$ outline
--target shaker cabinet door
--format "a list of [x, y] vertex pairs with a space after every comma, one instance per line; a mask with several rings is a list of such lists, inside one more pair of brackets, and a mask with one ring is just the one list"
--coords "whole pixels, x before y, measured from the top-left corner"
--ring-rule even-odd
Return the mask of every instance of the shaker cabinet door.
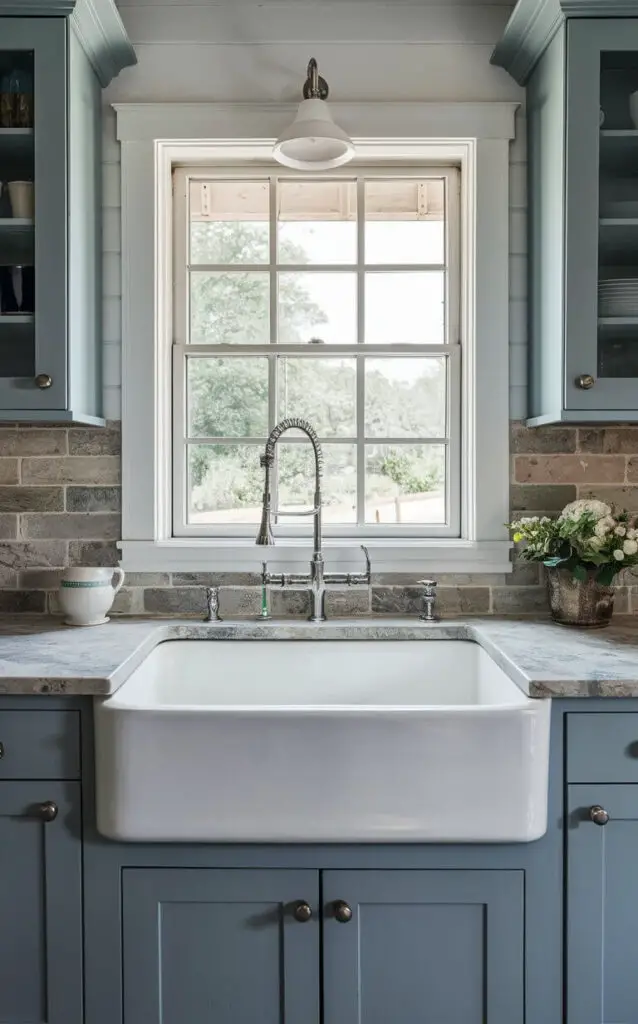
[[80, 795], [80, 783], [44, 782], [1, 782], [0, 788], [0, 1021], [4, 1024], [82, 1024], [82, 945]]
[[[318, 872], [302, 870], [186, 869], [124, 868], [122, 881], [123, 921], [124, 1024], [319, 1024], [319, 969]], [[294, 915], [299, 901], [306, 902], [313, 913], [307, 921]]]
[[329, 871], [323, 873], [324, 939], [324, 1024], [415, 1024], [428, 1021], [445, 1024], [524, 1024], [523, 871], [456, 870], [372, 871]]
[[638, 909], [634, 898], [638, 857], [638, 785], [573, 785], [569, 787], [569, 812], [567, 822], [567, 913], [566, 932], [567, 954], [567, 1024], [635, 1024], [638, 1020], [638, 972], [636, 968], [636, 951], [638, 947]]

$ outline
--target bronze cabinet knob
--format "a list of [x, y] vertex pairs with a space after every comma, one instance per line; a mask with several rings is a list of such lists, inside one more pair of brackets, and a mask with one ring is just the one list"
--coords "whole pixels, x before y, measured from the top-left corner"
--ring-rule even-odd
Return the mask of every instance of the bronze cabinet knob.
[[35, 379], [36, 386], [40, 389], [47, 389], [51, 387], [53, 382], [51, 376], [43, 373], [44, 374], [38, 374]]
[[58, 807], [56, 803], [52, 801], [47, 801], [41, 804], [40, 804], [38, 809], [41, 819], [46, 823], [51, 822], [57, 818], [58, 814]]
[[348, 903], [342, 900], [337, 900], [333, 902], [332, 907], [335, 919], [340, 923], [347, 923], [351, 921], [353, 916], [353, 912], [352, 909]]
[[580, 374], [576, 379], [576, 384], [579, 389], [584, 390], [588, 390], [594, 387], [596, 382], [594, 376], [587, 374]]
[[597, 825], [601, 827], [607, 825], [610, 819], [609, 813], [600, 805], [595, 805], [590, 808], [589, 813], [590, 820]]
[[296, 920], [301, 923], [305, 923], [311, 920], [313, 911], [311, 906], [305, 900], [299, 900], [294, 904], [293, 915]]

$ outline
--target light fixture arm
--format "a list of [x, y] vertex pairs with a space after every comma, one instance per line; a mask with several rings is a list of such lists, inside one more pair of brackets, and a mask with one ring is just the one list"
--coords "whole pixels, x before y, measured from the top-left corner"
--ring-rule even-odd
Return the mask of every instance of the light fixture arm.
[[326, 100], [329, 94], [329, 88], [326, 81], [318, 72], [318, 65], [315, 58], [311, 58], [308, 64], [306, 81], [303, 87], [303, 95], [304, 99], [318, 99]]

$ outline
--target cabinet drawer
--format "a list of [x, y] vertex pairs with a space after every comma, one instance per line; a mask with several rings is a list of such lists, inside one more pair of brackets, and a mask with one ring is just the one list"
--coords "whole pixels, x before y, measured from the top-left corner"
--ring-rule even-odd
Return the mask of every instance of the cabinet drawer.
[[574, 783], [638, 783], [638, 713], [571, 713], [567, 715], [567, 782]]
[[0, 780], [58, 779], [63, 780], [78, 779], [80, 774], [79, 729], [79, 713], [75, 711], [20, 710], [20, 711], [0, 711]]

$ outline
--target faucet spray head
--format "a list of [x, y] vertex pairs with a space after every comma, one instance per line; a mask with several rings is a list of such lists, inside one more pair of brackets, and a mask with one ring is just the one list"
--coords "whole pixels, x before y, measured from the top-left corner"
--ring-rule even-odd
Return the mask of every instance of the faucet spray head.
[[265, 470], [265, 476], [262, 509], [262, 515], [259, 529], [256, 540], [256, 545], [264, 546], [269, 545], [274, 545], [274, 538], [271, 527], [270, 520], [271, 511], [270, 506], [270, 470], [274, 462], [273, 455], [265, 454], [260, 457], [260, 464]]

